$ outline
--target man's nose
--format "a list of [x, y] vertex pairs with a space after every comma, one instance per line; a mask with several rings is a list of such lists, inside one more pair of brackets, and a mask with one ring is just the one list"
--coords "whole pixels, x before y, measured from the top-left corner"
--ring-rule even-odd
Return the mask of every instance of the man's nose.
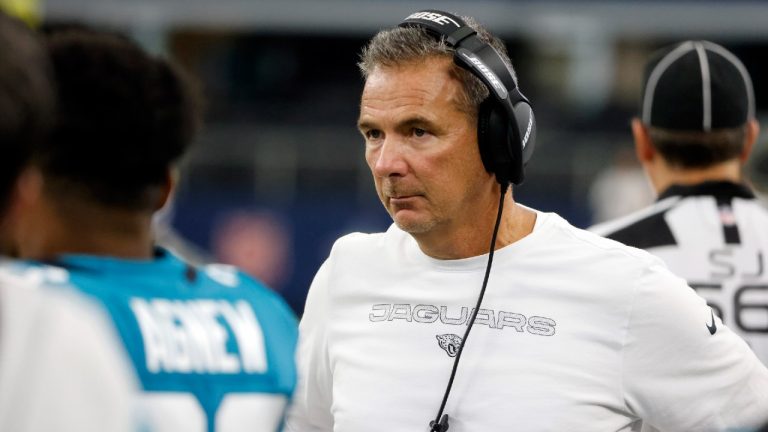
[[379, 148], [375, 151], [372, 167], [373, 172], [377, 177], [402, 176], [406, 174], [408, 167], [404, 152], [404, 147], [398, 138], [390, 136], [386, 138]]

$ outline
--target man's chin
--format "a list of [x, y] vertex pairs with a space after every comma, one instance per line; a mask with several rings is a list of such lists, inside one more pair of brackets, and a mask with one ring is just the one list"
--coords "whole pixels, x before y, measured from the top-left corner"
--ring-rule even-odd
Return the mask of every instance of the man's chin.
[[409, 218], [394, 218], [395, 224], [402, 230], [410, 234], [422, 234], [428, 232], [433, 229], [435, 225], [434, 221], [430, 221], [416, 220]]

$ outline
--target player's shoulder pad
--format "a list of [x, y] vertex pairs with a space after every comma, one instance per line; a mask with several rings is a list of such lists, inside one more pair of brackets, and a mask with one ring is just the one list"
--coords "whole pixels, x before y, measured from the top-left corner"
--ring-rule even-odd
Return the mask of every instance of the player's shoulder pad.
[[269, 299], [276, 302], [283, 303], [282, 297], [273, 290], [260, 281], [244, 272], [237, 267], [232, 265], [215, 263], [204, 265], [201, 269], [204, 274], [210, 279], [222, 287], [238, 290], [242, 290], [250, 295], [256, 295], [263, 299]]
[[206, 276], [215, 282], [225, 287], [234, 288], [239, 287], [248, 282], [244, 277], [245, 275], [236, 267], [231, 265], [214, 263], [215, 264], [206, 264], [201, 269]]

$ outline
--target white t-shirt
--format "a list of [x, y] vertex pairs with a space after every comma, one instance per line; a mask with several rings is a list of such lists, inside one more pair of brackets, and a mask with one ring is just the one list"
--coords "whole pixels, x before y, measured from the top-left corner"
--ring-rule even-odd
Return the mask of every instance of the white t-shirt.
[[[711, 431], [760, 424], [768, 415], [768, 373], [744, 342], [714, 317], [715, 333], [710, 335], [711, 310], [695, 293], [651, 255], [575, 228], [556, 215], [539, 213], [532, 234], [496, 252], [485, 298], [467, 343], [445, 411], [451, 417], [449, 432], [506, 431], [640, 431], [641, 421], [667, 431]], [[350, 234], [337, 241], [311, 286], [301, 327], [298, 357], [299, 383], [286, 428], [294, 432], [427, 431], [437, 411], [453, 364], [455, 352], [481, 285], [488, 255], [458, 260], [435, 260], [423, 254], [413, 238], [393, 225], [385, 234]]]
[[632, 246], [644, 249], [663, 260], [672, 272], [683, 278], [706, 300], [727, 326], [744, 338], [764, 364], [768, 365], [768, 212], [746, 186], [725, 182], [708, 182], [690, 186], [673, 186], [663, 193], [657, 203], [643, 210], [591, 228], [596, 233]]
[[111, 323], [102, 309], [71, 290], [55, 290], [40, 289], [0, 273], [0, 430], [18, 432], [126, 432], [139, 430], [139, 421], [131, 398], [136, 390], [137, 382]]

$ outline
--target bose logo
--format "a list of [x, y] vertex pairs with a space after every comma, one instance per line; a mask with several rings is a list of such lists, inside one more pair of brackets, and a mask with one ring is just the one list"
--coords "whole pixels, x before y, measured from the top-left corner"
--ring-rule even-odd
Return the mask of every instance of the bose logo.
[[449, 17], [437, 13], [431, 12], [425, 12], [423, 11], [414, 13], [407, 17], [406, 20], [415, 19], [419, 19], [431, 21], [440, 25], [451, 23], [457, 27], [461, 27], [457, 22]]
[[506, 89], [496, 76], [486, 65], [476, 58], [464, 52], [461, 52], [461, 55], [465, 58], [477, 68], [483, 76], [485, 76], [494, 88], [501, 99], [505, 99], [507, 96], [507, 91]]
[[533, 120], [533, 115], [529, 115], [529, 121], [527, 127], [524, 137], [522, 141], [522, 146], [524, 149], [530, 137], [530, 135], [532, 130]]

